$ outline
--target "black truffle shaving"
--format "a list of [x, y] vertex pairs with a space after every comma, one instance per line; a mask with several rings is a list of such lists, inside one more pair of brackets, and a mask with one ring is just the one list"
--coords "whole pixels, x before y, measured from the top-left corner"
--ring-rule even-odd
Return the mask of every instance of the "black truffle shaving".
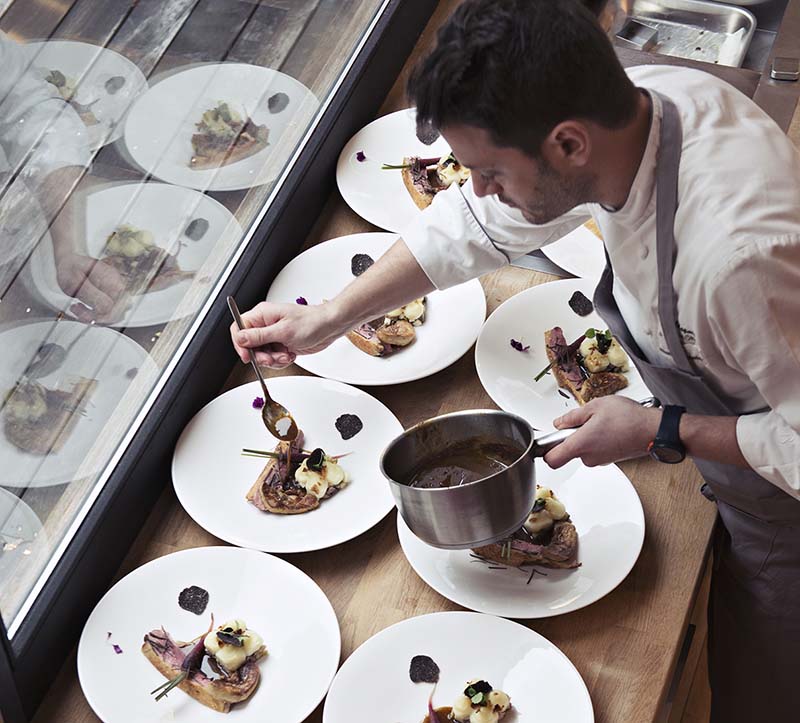
[[281, 92], [279, 92], [269, 97], [267, 103], [270, 113], [275, 114], [279, 113], [286, 109], [290, 100], [288, 94]]
[[227, 632], [223, 631], [218, 631], [216, 634], [217, 639], [221, 642], [225, 644], [229, 644], [235, 647], [243, 647], [244, 643], [242, 638], [232, 633]]
[[104, 86], [108, 94], [113, 95], [117, 93], [126, 83], [126, 79], [122, 76], [113, 76], [106, 80]]
[[426, 145], [432, 145], [439, 137], [441, 133], [429, 123], [417, 123], [416, 134], [419, 141]]
[[196, 218], [189, 223], [184, 233], [190, 239], [194, 241], [200, 240], [206, 233], [209, 227], [209, 222], [203, 218]]
[[363, 424], [358, 416], [351, 414], [343, 414], [336, 419], [335, 426], [344, 440], [349, 440], [357, 434], [363, 429]]
[[480, 680], [468, 686], [464, 691], [464, 695], [465, 695], [471, 698], [477, 693], [487, 694], [493, 691], [492, 685], [486, 681]]
[[583, 317], [588, 315], [594, 311], [594, 307], [592, 301], [585, 296], [582, 292], [576, 290], [570, 298], [568, 303], [571, 309], [578, 315]]
[[200, 616], [205, 610], [209, 600], [209, 593], [205, 590], [197, 586], [191, 586], [181, 591], [178, 599], [178, 603], [181, 608]]
[[374, 264], [374, 260], [367, 254], [355, 254], [351, 260], [351, 273], [355, 276], [359, 276], [362, 274]]
[[438, 683], [440, 671], [439, 666], [429, 656], [423, 655], [417, 655], [412, 658], [410, 663], [409, 674], [411, 681], [415, 683]]

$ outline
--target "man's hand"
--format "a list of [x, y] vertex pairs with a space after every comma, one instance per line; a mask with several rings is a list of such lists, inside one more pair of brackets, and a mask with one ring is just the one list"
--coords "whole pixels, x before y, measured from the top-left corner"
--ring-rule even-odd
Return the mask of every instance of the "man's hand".
[[252, 352], [258, 365], [274, 368], [283, 368], [294, 362], [296, 354], [309, 354], [323, 350], [344, 332], [336, 325], [329, 311], [332, 305], [310, 306], [263, 302], [241, 316], [246, 330], [240, 331], [235, 323], [231, 325], [231, 336], [235, 350], [244, 363], [248, 363]]
[[546, 454], [544, 458], [548, 465], [555, 469], [561, 467], [574, 458], [580, 458], [585, 465], [591, 467], [633, 458], [645, 455], [649, 444], [655, 437], [660, 423], [661, 411], [657, 409], [645, 408], [634, 401], [621, 396], [609, 396], [592, 400], [584, 406], [557, 418], [553, 423], [557, 429], [580, 427], [573, 435]]

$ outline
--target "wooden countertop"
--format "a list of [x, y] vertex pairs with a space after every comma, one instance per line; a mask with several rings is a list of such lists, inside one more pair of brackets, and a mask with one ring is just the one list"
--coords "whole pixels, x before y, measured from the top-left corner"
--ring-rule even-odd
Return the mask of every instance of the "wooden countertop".
[[[647, 529], [641, 556], [630, 575], [615, 591], [593, 605], [570, 614], [542, 620], [522, 621], [560, 647], [577, 667], [589, 688], [598, 723], [641, 722], [667, 720], [667, 696], [702, 575], [717, 509], [699, 494], [700, 477], [691, 461], [672, 467], [644, 459], [620, 464], [636, 488], [644, 506]], [[343, 660], [370, 636], [401, 619], [432, 612], [461, 609], [425, 585], [405, 560], [397, 538], [394, 512], [371, 530], [352, 541], [327, 550], [283, 557], [311, 576], [328, 596], [338, 616], [342, 634]], [[471, 351], [455, 364], [430, 378], [404, 385], [368, 389], [408, 426], [433, 415], [461, 409], [496, 407], [479, 384]], [[150, 560], [184, 548], [225, 544], [202, 529], [185, 513], [171, 488], [165, 490], [120, 570], [119, 577]], [[97, 721], [79, 687], [73, 650], [35, 718], [36, 723]], [[509, 267], [482, 278], [490, 313], [506, 299], [527, 288], [554, 279], [545, 274]], [[309, 245], [345, 234], [376, 230], [351, 212], [335, 192], [309, 240]], [[409, 62], [431, 44], [433, 32], [458, 2], [447, 0], [442, 2]], [[403, 107], [404, 71], [387, 99], [382, 113]], [[251, 368], [237, 365], [226, 384], [226, 389], [253, 380]], [[321, 723], [322, 705], [308, 719], [309, 723]], [[304, 374], [294, 367], [284, 374]]]

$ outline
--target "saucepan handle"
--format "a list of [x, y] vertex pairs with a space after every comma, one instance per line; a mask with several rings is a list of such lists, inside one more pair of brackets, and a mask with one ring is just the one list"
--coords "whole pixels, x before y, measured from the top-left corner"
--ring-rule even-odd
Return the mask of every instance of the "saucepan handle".
[[[542, 456], [559, 444], [564, 441], [581, 427], [577, 427], [553, 431], [535, 439], [534, 443], [531, 449], [531, 456], [534, 457]], [[649, 408], [657, 408], [661, 406], [660, 400], [655, 397], [649, 397], [638, 402], [641, 406]]]

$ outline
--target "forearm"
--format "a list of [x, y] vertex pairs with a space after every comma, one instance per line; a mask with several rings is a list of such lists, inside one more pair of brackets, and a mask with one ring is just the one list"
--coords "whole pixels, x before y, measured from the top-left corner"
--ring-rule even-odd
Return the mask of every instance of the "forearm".
[[680, 426], [680, 438], [686, 448], [688, 455], [695, 458], [734, 465], [740, 467], [749, 468], [749, 464], [743, 455], [739, 446], [736, 429], [738, 418], [733, 416], [709, 416], [684, 414], [681, 419]]
[[345, 333], [363, 321], [376, 318], [415, 299], [422, 297], [434, 290], [434, 286], [421, 268], [403, 240], [399, 239], [393, 246], [364, 273], [356, 279], [326, 305], [330, 314], [332, 324], [339, 334]]

